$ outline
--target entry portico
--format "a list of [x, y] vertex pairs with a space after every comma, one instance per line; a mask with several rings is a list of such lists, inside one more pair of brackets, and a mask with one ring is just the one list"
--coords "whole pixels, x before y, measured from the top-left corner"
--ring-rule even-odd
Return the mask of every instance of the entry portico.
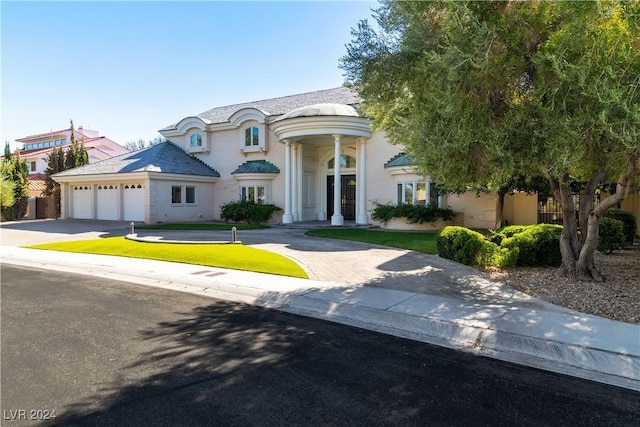
[[[355, 220], [357, 224], [368, 224], [366, 204], [366, 142], [371, 136], [371, 126], [368, 119], [360, 117], [355, 109], [349, 105], [325, 103], [301, 107], [281, 116], [271, 123], [271, 129], [281, 143], [285, 144], [285, 210], [282, 220], [284, 224], [302, 220], [304, 207], [302, 198], [305, 173], [304, 149], [333, 146], [333, 156], [326, 164], [326, 177], [333, 176], [333, 181], [327, 180], [326, 188], [321, 182], [317, 215], [317, 220], [327, 220], [327, 211], [331, 211], [331, 224], [339, 226], [344, 224], [343, 207], [345, 203], [342, 181], [343, 166], [353, 166], [347, 161], [348, 157], [355, 158]], [[331, 156], [326, 155], [316, 159], [321, 171], [325, 169], [323, 159]], [[326, 195], [332, 190], [332, 206], [328, 206], [329, 199]], [[355, 152], [355, 156], [348, 156], [348, 151]], [[330, 181], [334, 189], [329, 188]]]

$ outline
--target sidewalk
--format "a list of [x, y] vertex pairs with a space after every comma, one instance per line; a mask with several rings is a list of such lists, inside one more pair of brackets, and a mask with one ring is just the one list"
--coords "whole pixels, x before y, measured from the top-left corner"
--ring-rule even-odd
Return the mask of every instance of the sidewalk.
[[[536, 300], [497, 284], [473, 283], [474, 277], [464, 273], [453, 279], [461, 291], [454, 292], [451, 286], [436, 293], [424, 288], [421, 292], [341, 283], [334, 281], [309, 280], [183, 264], [96, 255], [63, 253], [2, 246], [2, 262], [11, 264], [91, 275], [262, 306], [359, 327], [529, 366], [640, 391], [640, 325], [633, 325], [582, 314]], [[336, 256], [325, 247], [328, 260]]]

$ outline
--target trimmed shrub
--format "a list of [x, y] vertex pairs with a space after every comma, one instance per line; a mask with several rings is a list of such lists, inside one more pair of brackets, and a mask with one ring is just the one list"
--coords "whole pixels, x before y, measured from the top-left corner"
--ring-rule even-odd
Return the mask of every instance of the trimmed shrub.
[[408, 223], [413, 224], [417, 223], [421, 224], [427, 222], [434, 222], [440, 219], [447, 221], [455, 217], [455, 213], [449, 208], [443, 209], [431, 204], [427, 205], [399, 204], [401, 205], [377, 204], [372, 212], [372, 219], [385, 223], [394, 218], [406, 218]]
[[501, 247], [512, 251], [518, 247], [518, 266], [537, 266], [544, 265], [557, 266], [561, 265], [562, 260], [560, 250], [559, 241], [563, 226], [550, 224], [536, 224], [538, 225], [526, 226], [522, 232], [513, 234], [512, 237], [504, 238], [501, 243]]
[[610, 253], [614, 250], [623, 248], [625, 244], [625, 240], [624, 225], [623, 221], [608, 217], [605, 217], [600, 220], [598, 235], [598, 244], [597, 249], [601, 252], [606, 253]]
[[623, 231], [625, 238], [624, 243], [628, 245], [632, 245], [634, 241], [637, 225], [636, 219], [633, 213], [621, 209], [615, 208], [610, 208], [604, 213], [604, 218], [610, 218], [621, 221], [623, 224]]
[[273, 214], [282, 210], [282, 209], [272, 204], [257, 204], [251, 201], [232, 201], [221, 206], [221, 218], [228, 221], [235, 222], [244, 222], [254, 224], [259, 224], [267, 222]]
[[436, 239], [436, 243], [438, 250], [440, 256], [467, 265], [476, 265], [478, 262], [478, 258], [485, 244], [485, 240], [482, 234], [466, 228], [458, 226], [447, 226], [439, 233]]
[[502, 269], [516, 266], [519, 258], [519, 247], [509, 248], [501, 247], [486, 239], [485, 242], [477, 260], [478, 265], [485, 267], [494, 267]]
[[492, 231], [487, 238], [494, 243], [498, 245], [501, 245], [503, 239], [512, 237], [516, 234], [520, 233], [527, 229], [530, 226], [520, 225], [512, 225], [506, 226], [501, 228], [497, 230]]

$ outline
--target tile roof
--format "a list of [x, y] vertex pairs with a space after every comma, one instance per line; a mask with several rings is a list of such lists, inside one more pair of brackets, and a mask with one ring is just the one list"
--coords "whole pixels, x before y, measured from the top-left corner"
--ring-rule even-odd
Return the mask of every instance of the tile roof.
[[53, 176], [75, 176], [143, 172], [158, 172], [189, 175], [219, 177], [220, 175], [217, 171], [198, 159], [189, 155], [183, 150], [171, 142], [164, 142], [145, 149], [114, 157], [91, 164], [68, 170], [59, 173]]
[[385, 168], [391, 167], [402, 166], [411, 166], [415, 165], [415, 161], [406, 153], [399, 153], [384, 164]]
[[[361, 99], [356, 91], [343, 86], [337, 88], [322, 90], [300, 94], [250, 102], [219, 107], [208, 110], [195, 116], [210, 124], [221, 123], [226, 123], [234, 113], [244, 108], [254, 108], [259, 110], [268, 115], [279, 115], [287, 113], [297, 108], [315, 104], [332, 103], [350, 105], [356, 105], [360, 103]], [[174, 129], [177, 124], [174, 124], [162, 130]]]
[[270, 162], [265, 160], [251, 160], [253, 161], [248, 161], [239, 166], [230, 174], [238, 174], [249, 173], [276, 174], [280, 173], [280, 169], [277, 166]]

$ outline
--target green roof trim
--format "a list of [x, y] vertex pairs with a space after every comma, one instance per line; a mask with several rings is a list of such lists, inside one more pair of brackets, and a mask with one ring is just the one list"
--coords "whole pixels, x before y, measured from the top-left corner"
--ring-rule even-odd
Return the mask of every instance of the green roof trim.
[[408, 154], [404, 153], [399, 153], [384, 164], [384, 168], [403, 166], [414, 166], [416, 163]]
[[248, 161], [239, 166], [230, 174], [279, 174], [280, 170], [277, 166], [270, 162], [265, 160], [251, 160], [253, 161]]

